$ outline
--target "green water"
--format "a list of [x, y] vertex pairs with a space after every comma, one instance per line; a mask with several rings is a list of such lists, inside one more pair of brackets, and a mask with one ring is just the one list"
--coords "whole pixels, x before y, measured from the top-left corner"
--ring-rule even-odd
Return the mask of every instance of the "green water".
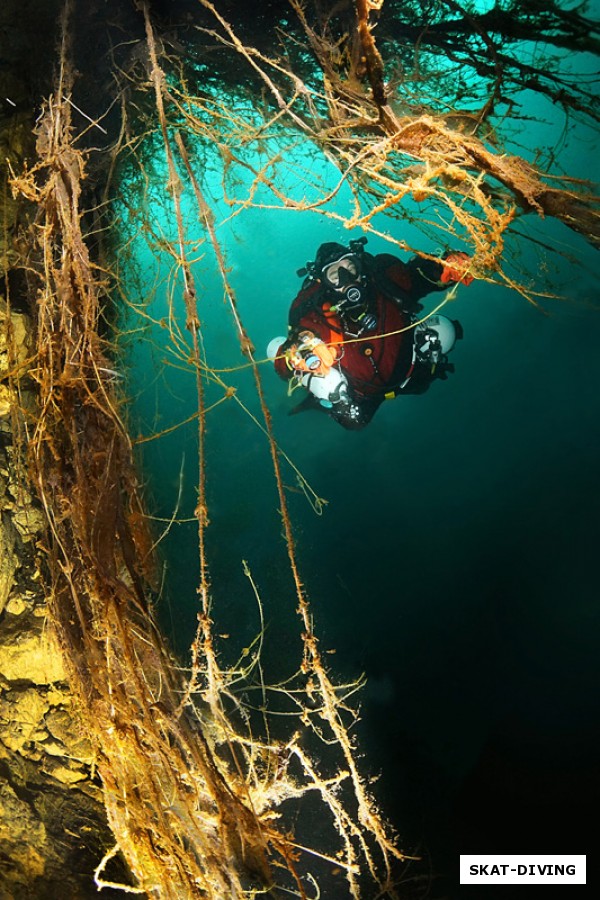
[[[367, 673], [360, 733], [370, 772], [382, 772], [378, 787], [385, 811], [406, 836], [407, 845], [432, 854], [437, 868], [455, 867], [458, 852], [586, 853], [583, 816], [597, 786], [593, 755], [598, 729], [598, 632], [597, 541], [600, 501], [598, 392], [600, 373], [597, 253], [557, 222], [521, 221], [518, 227], [548, 245], [568, 246], [583, 268], [513, 236], [509, 242], [518, 274], [545, 271], [563, 301], [547, 300], [539, 311], [510, 289], [479, 282], [460, 288], [448, 311], [463, 324], [464, 338], [451, 354], [457, 372], [422, 396], [399, 398], [382, 406], [366, 430], [350, 434], [321, 414], [287, 415], [295, 402], [267, 363], [261, 370], [277, 440], [327, 505], [318, 517], [299, 492], [289, 495], [301, 570], [313, 606], [317, 632], [340, 679]], [[252, 419], [230, 399], [209, 412], [207, 421], [208, 551], [217, 631], [231, 635], [223, 643], [223, 659], [233, 661], [259, 630], [258, 612], [241, 560], [248, 562], [261, 593], [267, 625], [265, 664], [267, 680], [291, 673], [300, 660], [299, 631], [267, 441]], [[261, 359], [270, 337], [285, 333], [288, 307], [301, 284], [295, 273], [323, 242], [360, 237], [321, 215], [288, 210], [247, 210], [219, 229], [241, 317]], [[145, 434], [167, 428], [195, 413], [195, 378], [167, 353], [165, 329], [157, 328], [125, 345], [135, 428]], [[196, 504], [197, 460], [195, 422], [141, 448], [148, 493], [160, 518], [191, 519]], [[198, 223], [190, 189], [182, 199], [207, 354], [214, 368], [235, 368], [244, 364], [211, 250]], [[197, 611], [197, 538], [194, 522], [174, 524], [161, 543], [165, 578], [158, 614], [173, 645], [183, 654], [193, 638]], [[181, 278], [171, 272], [169, 257], [152, 255], [141, 238], [133, 247], [153, 316], [167, 317], [169, 292], [183, 323]], [[301, 166], [324, 188], [336, 184], [335, 171], [298, 146], [277, 178], [289, 189]], [[598, 152], [592, 135], [582, 128], [570, 132], [561, 157], [566, 168], [584, 173]], [[439, 247], [429, 229], [379, 219], [379, 226], [423, 251]], [[170, 200], [160, 185], [152, 202], [153, 227], [171, 241], [175, 236]], [[254, 415], [260, 413], [249, 369], [222, 374]], [[220, 220], [226, 213], [216, 169], [204, 184]], [[530, 147], [549, 142], [557, 124], [546, 107], [547, 125], [528, 137]], [[350, 198], [343, 190], [327, 210], [348, 215]], [[389, 251], [384, 239], [369, 238], [369, 252]], [[166, 178], [159, 150], [155, 158], [157, 185]], [[213, 384], [206, 391], [209, 405], [223, 395]], [[293, 485], [293, 472], [284, 465], [284, 480]]]

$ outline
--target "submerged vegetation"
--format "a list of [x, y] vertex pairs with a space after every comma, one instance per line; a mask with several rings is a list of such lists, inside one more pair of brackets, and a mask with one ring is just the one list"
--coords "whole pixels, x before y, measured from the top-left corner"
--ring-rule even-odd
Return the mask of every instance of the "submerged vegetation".
[[[37, 345], [28, 367], [38, 386], [37, 411], [22, 434], [47, 527], [44, 549], [51, 619], [94, 751], [115, 846], [97, 868], [97, 885], [105, 885], [104, 866], [117, 851], [123, 855], [137, 883], [122, 890], [158, 897], [331, 896], [342, 897], [408, 896], [416, 890], [406, 880], [407, 854], [376, 800], [353, 737], [359, 684], [339, 684], [323, 657], [299, 563], [282, 462], [261, 383], [261, 363], [239, 313], [224, 246], [228, 222], [246, 208], [277, 208], [326, 217], [339, 226], [378, 235], [396, 249], [413, 250], [381, 226], [382, 218], [416, 221], [424, 234], [463, 246], [472, 256], [472, 275], [507, 285], [535, 303], [548, 288], [518, 276], [506, 265], [505, 240], [523, 216], [553, 217], [597, 247], [600, 241], [598, 204], [593, 185], [561, 169], [560, 147], [527, 147], [527, 127], [538, 102], [563, 110], [566, 130], [575, 118], [594, 128], [600, 112], [588, 61], [598, 53], [598, 30], [584, 5], [505, 0], [491, 4], [386, 0], [291, 0], [287, 3], [177, 2], [83, 3], [65, 0], [58, 30], [55, 83], [36, 125], [36, 159], [11, 172], [11, 191], [30, 215], [20, 234], [19, 254], [6, 268], [27, 273], [20, 287], [35, 315]], [[206, 492], [207, 384], [223, 399], [241, 403], [226, 374], [213, 369], [203, 333], [203, 291], [194, 262], [208, 248], [216, 261], [244, 367], [251, 372], [262, 417], [259, 423], [272, 464], [298, 619], [298, 656], [284, 682], [269, 686], [261, 661], [262, 631], [233, 667], [223, 665], [218, 636], [218, 585], [211, 585], [207, 541], [211, 512]], [[169, 335], [172, 358], [195, 376], [197, 440], [198, 630], [187, 660], [175, 662], [155, 622], [156, 550], [160, 540], [141, 485], [110, 331], [124, 306]], [[169, 319], [160, 322], [134, 290], [123, 235], [171, 261]], [[333, 191], [293, 159], [299, 145], [337, 172]], [[202, 247], [189, 231], [190, 207], [202, 228]], [[250, 684], [262, 699], [253, 705], [242, 698]], [[351, 199], [345, 214], [335, 202], [343, 189]], [[158, 224], [155, 205], [160, 202], [170, 226]], [[262, 600], [246, 568], [260, 610]], [[310, 822], [320, 822], [312, 844]]]

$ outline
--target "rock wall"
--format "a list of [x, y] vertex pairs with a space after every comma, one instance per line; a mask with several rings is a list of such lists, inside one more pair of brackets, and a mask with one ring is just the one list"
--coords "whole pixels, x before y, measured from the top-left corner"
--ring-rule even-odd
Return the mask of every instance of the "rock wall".
[[[21, 292], [24, 276], [13, 268], [18, 264], [17, 230], [28, 212], [13, 197], [6, 177], [0, 185], [0, 505], [0, 900], [81, 900], [98, 896], [92, 873], [114, 842], [106, 822], [100, 786], [94, 775], [94, 761], [65, 678], [61, 655], [48, 627], [41, 553], [45, 521], [28, 485], [25, 456], [28, 430], [35, 427], [35, 383], [27, 374], [32, 362], [31, 324]], [[3, 171], [18, 173], [27, 159], [33, 160], [35, 145], [32, 128], [54, 64], [56, 16], [61, 5], [54, 0], [3, 0], [0, 7], [0, 152]], [[106, 876], [120, 882], [128, 880], [122, 865], [109, 864]], [[122, 893], [107, 889], [101, 896], [122, 897]]]
[[[94, 774], [94, 759], [66, 681], [60, 652], [47, 625], [42, 550], [45, 521], [28, 484], [24, 455], [28, 430], [35, 427], [35, 388], [26, 371], [32, 357], [29, 318], [23, 313], [11, 312], [4, 298], [0, 297], [0, 900], [47, 900], [58, 896], [63, 900], [98, 897], [92, 874], [113, 842], [106, 821], [100, 786]], [[112, 862], [105, 877], [120, 882], [127, 880], [122, 864]], [[102, 896], [118, 896], [110, 888]]]
[[[93, 872], [115, 842], [107, 825], [101, 790], [89, 744], [66, 680], [61, 655], [48, 624], [43, 569], [44, 516], [28, 483], [26, 459], [27, 436], [35, 426], [35, 382], [31, 375], [34, 343], [27, 302], [27, 275], [18, 268], [20, 251], [26, 248], [29, 211], [12, 193], [8, 177], [35, 161], [34, 125], [43, 99], [51, 92], [56, 61], [56, 34], [63, 0], [1, 0], [0, 7], [0, 168], [5, 175], [0, 182], [0, 501], [0, 900], [85, 900], [98, 897]], [[103, 877], [118, 883], [131, 883], [125, 867], [118, 857], [109, 863]], [[103, 889], [101, 897], [123, 897], [122, 891]]]

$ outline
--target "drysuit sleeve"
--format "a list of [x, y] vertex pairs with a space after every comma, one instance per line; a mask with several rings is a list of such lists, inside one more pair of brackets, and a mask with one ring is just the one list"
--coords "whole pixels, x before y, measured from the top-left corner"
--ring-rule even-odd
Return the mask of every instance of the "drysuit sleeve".
[[470, 256], [460, 251], [445, 254], [449, 264], [442, 264], [433, 260], [414, 256], [407, 264], [391, 254], [379, 254], [375, 259], [376, 279], [386, 294], [410, 312], [419, 308], [419, 301], [430, 293], [447, 290], [451, 283], [462, 280], [467, 285], [472, 282], [473, 277], [465, 273]]
[[391, 294], [394, 299], [408, 301], [415, 305], [429, 293], [446, 289], [447, 285], [442, 284], [440, 279], [444, 268], [440, 263], [419, 257], [414, 257], [407, 264], [391, 254], [380, 254], [375, 258], [377, 275], [385, 292]]

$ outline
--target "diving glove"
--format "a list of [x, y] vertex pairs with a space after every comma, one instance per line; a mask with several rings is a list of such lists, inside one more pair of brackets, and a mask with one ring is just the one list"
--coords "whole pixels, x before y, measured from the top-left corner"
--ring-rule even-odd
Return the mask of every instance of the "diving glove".
[[462, 283], [467, 286], [471, 284], [474, 279], [473, 275], [469, 274], [469, 270], [471, 262], [471, 257], [466, 253], [462, 251], [453, 251], [444, 256], [444, 265], [440, 280], [441, 284]]

